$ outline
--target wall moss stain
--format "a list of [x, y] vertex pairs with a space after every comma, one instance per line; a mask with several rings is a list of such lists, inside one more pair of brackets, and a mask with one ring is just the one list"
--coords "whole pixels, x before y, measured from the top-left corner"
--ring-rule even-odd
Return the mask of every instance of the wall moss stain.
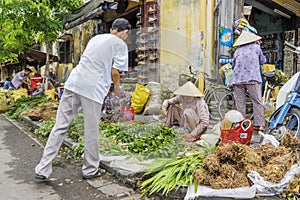
[[[172, 0], [165, 0], [161, 1], [161, 11], [163, 10], [174, 9], [177, 5], [176, 1]], [[162, 11], [161, 14], [163, 14]], [[181, 0], [183, 1], [185, 0]]]
[[161, 82], [171, 90], [178, 88], [179, 74], [182, 73], [189, 74], [188, 65], [198, 66], [199, 55], [200, 51], [200, 0], [174, 0], [172, 1], [161, 1], [161, 30], [160, 35], [161, 33], [160, 65], [161, 63], [160, 72]]

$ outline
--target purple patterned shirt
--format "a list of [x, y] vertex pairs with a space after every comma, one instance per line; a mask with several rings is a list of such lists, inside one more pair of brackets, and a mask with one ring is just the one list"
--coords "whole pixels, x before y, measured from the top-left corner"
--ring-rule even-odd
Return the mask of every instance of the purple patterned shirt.
[[232, 84], [247, 83], [245, 82], [253, 81], [262, 82], [261, 76], [260, 65], [264, 64], [266, 61], [266, 59], [262, 52], [261, 48], [258, 44], [250, 43], [252, 44], [248, 44], [241, 46], [235, 51], [233, 59], [233, 67]]

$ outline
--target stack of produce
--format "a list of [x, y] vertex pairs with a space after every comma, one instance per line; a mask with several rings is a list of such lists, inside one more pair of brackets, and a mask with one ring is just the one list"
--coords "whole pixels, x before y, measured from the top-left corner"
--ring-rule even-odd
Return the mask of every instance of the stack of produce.
[[34, 120], [35, 119], [43, 120], [44, 121], [49, 120], [55, 118], [57, 111], [58, 107], [58, 103], [56, 102], [49, 102], [45, 103], [39, 103], [37, 107], [33, 109], [26, 110], [20, 114], [28, 116]]
[[288, 133], [285, 138], [281, 141], [281, 145], [277, 148], [270, 143], [253, 148], [248, 146], [236, 143], [225, 144], [219, 147], [205, 158], [203, 162], [203, 168], [195, 171], [193, 175], [196, 182], [201, 185], [207, 185], [214, 189], [226, 189], [231, 188], [246, 187], [252, 185], [246, 175], [251, 171], [257, 171], [266, 180], [277, 184], [284, 176], [291, 166], [297, 162], [297, 145], [299, 145], [299, 140], [295, 137], [293, 137]]

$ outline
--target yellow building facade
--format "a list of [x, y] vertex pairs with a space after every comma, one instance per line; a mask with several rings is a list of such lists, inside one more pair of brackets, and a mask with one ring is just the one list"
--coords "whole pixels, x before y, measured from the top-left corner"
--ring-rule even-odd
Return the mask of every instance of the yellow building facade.
[[179, 82], [179, 74], [189, 74], [189, 66], [191, 66], [194, 71], [206, 72], [207, 74], [211, 75], [214, 68], [213, 47], [214, 40], [213, 31], [214, 24], [213, 17], [214, 1], [204, 0], [165, 0], [160, 2], [160, 82], [164, 85], [169, 86], [169, 89], [173, 90], [177, 88], [179, 84], [173, 84]]

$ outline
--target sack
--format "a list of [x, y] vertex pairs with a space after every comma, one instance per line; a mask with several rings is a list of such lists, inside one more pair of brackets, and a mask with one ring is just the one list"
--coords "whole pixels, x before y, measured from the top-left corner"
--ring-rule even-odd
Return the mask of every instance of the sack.
[[134, 108], [131, 107], [131, 95], [126, 92], [124, 92], [119, 95], [113, 94], [108, 94], [105, 99], [103, 107], [104, 113], [105, 113], [104, 118], [106, 121], [115, 122], [121, 122], [134, 120]]
[[6, 94], [4, 93], [0, 93], [0, 112], [2, 113], [6, 112], [7, 108], [7, 103]]
[[28, 97], [28, 90], [25, 88], [21, 88], [19, 89], [13, 90], [13, 97], [14, 101], [15, 101], [20, 98], [23, 97]]
[[253, 126], [251, 119], [247, 119], [247, 118], [242, 121], [242, 123], [241, 121], [237, 127], [227, 130], [221, 130], [221, 140], [223, 144], [233, 142], [239, 143], [247, 145], [250, 145], [250, 142], [252, 137], [253, 129], [254, 129]]
[[147, 86], [150, 90], [151, 93], [145, 106], [145, 108], [143, 114], [144, 115], [157, 115], [161, 114], [161, 108], [162, 102], [161, 95], [162, 93], [161, 84], [156, 82], [149, 82]]
[[142, 112], [144, 108], [145, 103], [146, 104], [150, 94], [150, 91], [147, 86], [142, 85], [138, 84], [136, 84], [136, 86], [135, 90], [132, 95], [131, 104], [132, 105], [134, 109], [134, 113], [136, 113], [137, 114]]
[[54, 100], [55, 99], [55, 95], [56, 95], [55, 89], [51, 89], [53, 90], [47, 90], [45, 91], [45, 95], [48, 100]]
[[233, 73], [232, 65], [230, 63], [226, 63], [228, 64], [223, 65], [219, 70], [220, 77], [223, 79], [225, 87], [226, 86], [231, 86], [232, 77]]

